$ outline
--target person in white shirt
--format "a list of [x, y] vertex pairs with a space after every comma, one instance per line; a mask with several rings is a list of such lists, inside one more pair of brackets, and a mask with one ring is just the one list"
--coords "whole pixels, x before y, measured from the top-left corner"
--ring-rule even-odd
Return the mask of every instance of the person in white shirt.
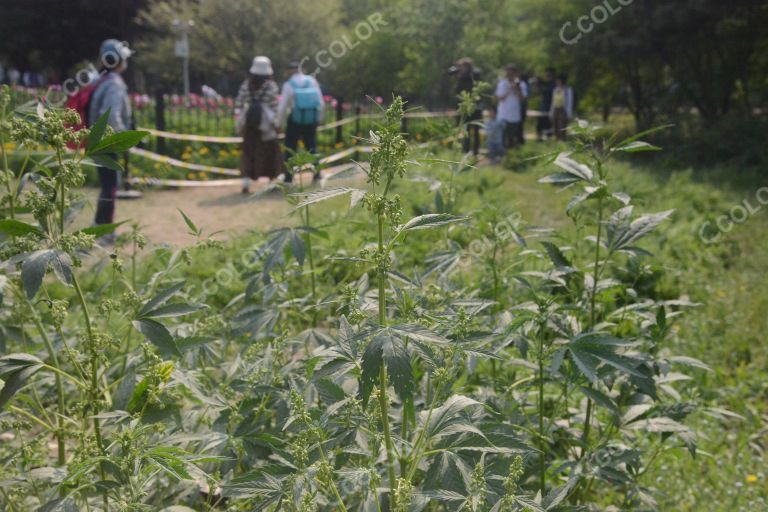
[[[314, 77], [302, 73], [298, 63], [291, 63], [286, 67], [287, 81], [282, 85], [281, 98], [278, 106], [277, 119], [280, 127], [285, 129], [285, 146], [287, 151], [286, 160], [298, 150], [299, 141], [303, 141], [304, 149], [310, 153], [315, 154], [317, 129], [324, 112], [324, 102], [322, 92], [318, 82]], [[292, 182], [292, 173], [286, 173], [286, 182]], [[320, 173], [316, 172], [314, 177], [317, 181], [320, 177]]]
[[515, 147], [519, 141], [518, 139], [522, 120], [522, 110], [524, 101], [528, 96], [528, 87], [526, 83], [520, 80], [519, 71], [515, 65], [511, 64], [505, 67], [506, 75], [499, 82], [496, 88], [495, 94], [498, 101], [497, 118], [505, 122], [505, 148], [508, 149]]

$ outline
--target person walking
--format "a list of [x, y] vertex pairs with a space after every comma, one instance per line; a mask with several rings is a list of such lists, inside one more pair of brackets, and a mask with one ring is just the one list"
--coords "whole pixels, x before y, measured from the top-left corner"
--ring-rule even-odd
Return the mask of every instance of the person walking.
[[[285, 145], [287, 153], [286, 160], [298, 151], [299, 140], [303, 143], [304, 149], [314, 155], [317, 148], [317, 130], [324, 113], [324, 104], [323, 95], [319, 84], [315, 78], [302, 72], [299, 63], [293, 62], [286, 67], [287, 81], [282, 85], [281, 97], [277, 112], [278, 125], [281, 129], [285, 125]], [[289, 170], [286, 174], [285, 182], [292, 183], [293, 176]], [[313, 176], [315, 181], [320, 180], [320, 173], [318, 169]]]
[[[127, 86], [122, 76], [128, 66], [128, 59], [134, 53], [126, 44], [115, 39], [107, 39], [100, 46], [100, 61], [99, 77], [96, 82], [88, 104], [87, 123], [90, 127], [103, 115], [109, 110], [108, 123], [116, 133], [132, 129], [132, 115]], [[118, 171], [105, 167], [97, 167], [100, 186], [100, 191], [94, 221], [96, 225], [113, 223], [116, 203], [118, 185], [120, 177]], [[115, 238], [114, 232], [103, 239], [105, 243], [113, 243]], [[117, 154], [112, 156], [117, 160]]]
[[567, 85], [568, 78], [566, 74], [559, 74], [555, 82], [555, 86], [552, 96], [552, 102], [549, 113], [552, 123], [554, 134], [558, 140], [566, 140], [567, 128], [569, 123], [573, 118], [573, 91], [571, 87]]
[[520, 80], [518, 68], [514, 64], [506, 65], [505, 72], [505, 76], [499, 80], [495, 93], [498, 103], [498, 118], [506, 123], [505, 128], [505, 149], [510, 149], [517, 146], [521, 137], [522, 113], [523, 104], [528, 95], [528, 88], [526, 83]]
[[488, 149], [488, 157], [491, 164], [496, 164], [500, 163], [504, 154], [504, 138], [505, 122], [497, 119], [497, 112], [495, 107], [491, 106], [488, 110], [487, 118], [484, 123], [485, 132]]
[[552, 67], [546, 69], [544, 77], [538, 81], [538, 91], [540, 95], [540, 106], [539, 110], [545, 114], [538, 116], [536, 129], [537, 135], [537, 140], [541, 142], [552, 135], [551, 127], [550, 112], [553, 92], [555, 85], [555, 71]]
[[273, 78], [273, 67], [270, 59], [264, 55], [255, 57], [249, 70], [249, 77], [241, 84], [235, 103], [236, 130], [243, 138], [240, 167], [242, 179], [242, 194], [249, 194], [251, 180], [256, 180], [261, 177], [274, 178], [279, 174], [282, 164], [277, 128], [278, 87]]
[[[456, 75], [456, 83], [455, 94], [459, 101], [463, 92], [472, 93], [476, 84], [480, 81], [481, 75], [480, 71], [474, 66], [472, 59], [465, 57], [458, 60], [455, 65], [449, 68], [449, 75]], [[471, 150], [474, 156], [479, 155], [480, 139], [480, 128], [479, 123], [482, 118], [482, 105], [478, 104], [476, 110], [465, 119], [464, 118], [466, 135], [463, 140], [463, 150], [465, 154]]]

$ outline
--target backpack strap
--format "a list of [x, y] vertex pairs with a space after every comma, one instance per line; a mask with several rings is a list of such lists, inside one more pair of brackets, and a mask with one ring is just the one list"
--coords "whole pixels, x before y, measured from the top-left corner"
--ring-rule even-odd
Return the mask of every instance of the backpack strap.
[[312, 81], [311, 77], [307, 76], [304, 83], [303, 87], [294, 79], [290, 79], [288, 82], [295, 92], [295, 90], [301, 88], [308, 88], [312, 85]]

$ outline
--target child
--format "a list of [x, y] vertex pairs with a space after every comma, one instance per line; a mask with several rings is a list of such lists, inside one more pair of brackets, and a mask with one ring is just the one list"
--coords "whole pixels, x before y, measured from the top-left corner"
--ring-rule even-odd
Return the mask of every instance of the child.
[[487, 110], [487, 117], [484, 124], [485, 131], [488, 148], [488, 156], [491, 163], [496, 164], [500, 163], [501, 159], [504, 154], [504, 132], [506, 124], [503, 120], [497, 119], [496, 112], [496, 108], [492, 106]]

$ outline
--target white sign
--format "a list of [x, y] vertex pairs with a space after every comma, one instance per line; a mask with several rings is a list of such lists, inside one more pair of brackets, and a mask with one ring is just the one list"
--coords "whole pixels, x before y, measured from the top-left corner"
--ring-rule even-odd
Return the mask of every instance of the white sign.
[[189, 58], [189, 47], [187, 39], [183, 39], [176, 41], [175, 46], [175, 56], [181, 58]]

